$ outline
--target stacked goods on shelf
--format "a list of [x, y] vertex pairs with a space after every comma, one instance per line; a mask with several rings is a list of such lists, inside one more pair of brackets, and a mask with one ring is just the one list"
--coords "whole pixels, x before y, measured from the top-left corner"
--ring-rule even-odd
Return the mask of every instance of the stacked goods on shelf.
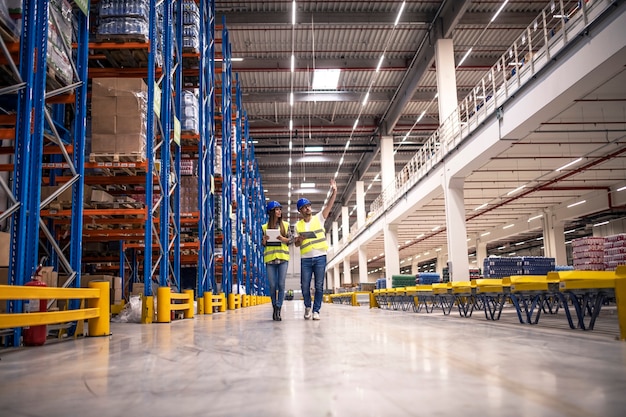
[[470, 280], [474, 279], [478, 279], [482, 278], [482, 273], [480, 268], [471, 268], [469, 271], [469, 276]]
[[377, 288], [375, 283], [361, 283], [359, 284], [358, 285], [358, 291], [366, 292], [370, 292]]
[[197, 95], [197, 91], [187, 90], [183, 90], [182, 92], [181, 127], [182, 132], [195, 135], [199, 134], [199, 99]]
[[180, 209], [181, 213], [190, 213], [198, 211], [198, 178], [195, 176], [191, 176], [185, 175], [180, 178], [181, 182], [180, 199]]
[[399, 288], [404, 287], [415, 286], [416, 284], [416, 276], [414, 275], [392, 275], [392, 288]]
[[434, 283], [438, 283], [442, 281], [441, 280], [439, 273], [424, 272], [420, 272], [415, 279], [414, 282], [415, 285], [430, 285]]
[[376, 280], [376, 289], [385, 289], [386, 287], [386, 280], [385, 278], [381, 278]]
[[554, 271], [555, 263], [555, 258], [541, 257], [522, 257], [523, 275], [546, 275], [549, 271]]
[[51, 0], [49, 3], [49, 17], [47, 49], [48, 84], [53, 88], [71, 84], [73, 71], [67, 51], [71, 49], [72, 21], [72, 5], [66, 0]]
[[573, 266], [565, 265], [555, 265], [555, 271], [569, 271], [574, 270], [574, 268]]
[[97, 40], [101, 41], [110, 40], [130, 40], [148, 42], [149, 34], [149, 25], [148, 21], [149, 11], [149, 0], [101, 0], [98, 9], [98, 18], [96, 30]]
[[183, 5], [183, 50], [188, 53], [189, 51], [197, 53], [199, 52], [200, 14], [198, 6], [194, 0], [184, 0]]
[[574, 269], [579, 270], [594, 270], [599, 271], [605, 269], [604, 258], [604, 247], [605, 237], [584, 237], [572, 240], [573, 262]]
[[143, 80], [139, 78], [93, 78], [92, 85], [91, 121], [92, 128], [91, 151], [90, 159], [96, 158], [100, 156], [130, 156], [135, 160], [145, 160], [146, 155], [147, 101], [147, 87]]
[[605, 268], [608, 270], [615, 270], [618, 265], [626, 265], [626, 234], [619, 234], [615, 235], [607, 236], [604, 243], [604, 258]]

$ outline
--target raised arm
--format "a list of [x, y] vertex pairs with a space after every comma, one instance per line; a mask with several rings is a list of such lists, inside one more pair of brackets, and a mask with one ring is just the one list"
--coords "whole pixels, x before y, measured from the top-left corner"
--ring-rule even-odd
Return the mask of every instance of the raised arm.
[[334, 179], [331, 179], [330, 182], [331, 194], [328, 202], [324, 208], [323, 207], [322, 213], [325, 219], [328, 218], [329, 215], [336, 198], [337, 190], [337, 188], [336, 183]]

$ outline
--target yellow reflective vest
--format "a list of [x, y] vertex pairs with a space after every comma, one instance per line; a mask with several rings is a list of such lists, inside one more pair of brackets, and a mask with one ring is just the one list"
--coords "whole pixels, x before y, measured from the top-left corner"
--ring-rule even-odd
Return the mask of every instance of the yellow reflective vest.
[[[289, 246], [286, 244], [281, 242], [281, 246], [265, 246], [264, 255], [264, 262], [268, 263], [275, 260], [288, 261], [290, 260], [289, 251]], [[262, 230], [265, 235], [268, 225], [268, 223], [262, 225]], [[283, 221], [282, 223], [287, 231], [289, 230], [289, 224]]]
[[[328, 245], [325, 234], [325, 230], [317, 215], [313, 215], [309, 223], [310, 227], [310, 231], [316, 233], [316, 238], [312, 239], [305, 239], [300, 247], [300, 253], [303, 255], [309, 252], [313, 249], [324, 251], [328, 250]], [[296, 230], [298, 234], [306, 231], [306, 224], [304, 220], [299, 220], [296, 224]]]

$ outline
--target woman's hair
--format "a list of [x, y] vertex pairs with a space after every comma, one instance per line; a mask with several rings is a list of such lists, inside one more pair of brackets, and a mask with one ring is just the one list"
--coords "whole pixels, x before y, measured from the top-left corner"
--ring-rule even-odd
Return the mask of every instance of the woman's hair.
[[282, 220], [282, 211], [280, 217], [276, 216], [276, 211], [277, 210], [273, 209], [269, 212], [268, 227], [268, 228], [273, 229], [279, 228], [280, 232], [283, 237], [288, 237], [288, 232]]

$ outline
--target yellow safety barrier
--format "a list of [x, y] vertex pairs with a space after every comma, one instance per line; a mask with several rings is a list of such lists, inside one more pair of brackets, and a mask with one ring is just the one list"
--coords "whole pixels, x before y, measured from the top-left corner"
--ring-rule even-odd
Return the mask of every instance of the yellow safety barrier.
[[88, 288], [70, 288], [0, 285], [0, 301], [12, 300], [51, 299], [62, 299], [66, 300], [81, 299], [87, 300], [87, 308], [72, 310], [48, 312], [16, 313], [0, 314], [0, 328], [10, 328], [54, 324], [75, 321], [88, 320], [89, 336], [110, 336], [110, 289], [108, 281], [91, 281]]
[[229, 293], [228, 296], [228, 308], [229, 310], [233, 310], [239, 308], [241, 308], [242, 304], [242, 299], [241, 294]]
[[193, 302], [194, 298], [194, 294], [193, 290], [186, 290], [182, 293], [176, 293], [172, 292], [170, 287], [159, 287], [157, 290], [157, 322], [162, 323], [170, 323], [172, 319], [172, 311], [184, 311], [184, 318], [194, 318], [194, 307]]
[[219, 312], [226, 312], [226, 298], [224, 293], [214, 294], [211, 292], [204, 292], [204, 314], [213, 314], [214, 307], [217, 307]]

